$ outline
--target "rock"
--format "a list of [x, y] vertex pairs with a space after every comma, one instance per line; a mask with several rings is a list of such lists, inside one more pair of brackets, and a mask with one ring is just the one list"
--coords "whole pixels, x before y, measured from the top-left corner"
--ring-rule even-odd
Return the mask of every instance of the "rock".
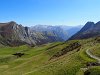
[[18, 52], [12, 55], [14, 55], [18, 57], [16, 58], [21, 57], [26, 54]]
[[85, 66], [100, 66], [100, 63], [94, 62], [90, 62], [85, 64], [87, 65]]
[[0, 43], [4, 45], [15, 46], [17, 46], [27, 44], [32, 46], [37, 45], [39, 45], [52, 42], [63, 41], [62, 39], [55, 34], [55, 32], [51, 31], [53, 32], [47, 32], [43, 31], [45, 32], [40, 32], [32, 30], [28, 27], [24, 27], [20, 24], [15, 23], [17, 22], [12, 21], [11, 22], [5, 23], [0, 23]]

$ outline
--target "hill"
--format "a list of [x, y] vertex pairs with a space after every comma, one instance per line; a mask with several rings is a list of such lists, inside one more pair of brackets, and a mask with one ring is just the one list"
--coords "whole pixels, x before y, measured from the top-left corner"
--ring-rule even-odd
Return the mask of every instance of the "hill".
[[100, 22], [95, 23], [93, 22], [87, 22], [83, 28], [78, 32], [70, 38], [69, 39], [69, 40], [78, 39], [85, 39], [93, 37], [100, 36]]
[[[100, 73], [100, 66], [95, 66], [95, 65], [91, 67], [90, 65], [89, 69], [87, 65], [89, 63], [95, 63], [96, 61], [96, 60], [90, 57], [86, 54], [86, 50], [88, 49], [90, 50], [95, 49], [95, 54], [96, 56], [98, 50], [97, 46], [100, 45], [98, 40], [98, 36], [97, 38], [93, 38], [85, 40], [76, 40], [64, 42], [59, 42], [46, 44], [38, 46], [32, 47], [25, 45], [17, 47], [9, 47], [1, 46], [0, 49], [0, 75], [6, 75], [4, 74], [11, 75], [84, 75], [87, 71], [91, 74], [88, 75], [99, 75]], [[20, 57], [15, 56], [17, 55], [12, 55], [16, 53], [21, 53], [25, 54]], [[86, 69], [84, 68], [88, 68], [88, 70], [84, 70]]]

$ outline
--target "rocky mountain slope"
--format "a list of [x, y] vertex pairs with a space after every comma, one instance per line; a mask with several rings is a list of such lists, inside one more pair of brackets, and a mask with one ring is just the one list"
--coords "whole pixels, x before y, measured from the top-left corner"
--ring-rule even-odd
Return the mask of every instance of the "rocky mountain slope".
[[75, 26], [65, 31], [69, 32], [68, 33], [68, 36], [69, 38], [75, 34], [79, 31], [80, 31], [83, 26], [81, 25], [77, 26]]
[[67, 39], [68, 37], [67, 32], [64, 31], [60, 26], [56, 26], [46, 25], [38, 25], [34, 26], [30, 29], [37, 32], [45, 33], [44, 32], [48, 34], [50, 34], [53, 35], [51, 34], [55, 35], [63, 40], [63, 41]]
[[83, 28], [69, 39], [69, 40], [76, 39], [85, 39], [93, 37], [100, 36], [100, 21], [96, 23], [92, 22], [87, 22]]
[[45, 32], [41, 33], [36, 31], [30, 31], [32, 30], [28, 27], [23, 27], [23, 26], [16, 23], [16, 22], [10, 21], [12, 22], [4, 23], [0, 23], [0, 43], [4, 45], [8, 45], [13, 46], [24, 44], [36, 45], [41, 44], [52, 42], [60, 41], [64, 41], [62, 39], [53, 33], [49, 33]]
[[66, 40], [81, 28], [82, 27], [76, 27], [60, 26], [56, 26], [42, 25], [38, 25], [31, 27], [24, 27], [20, 24], [15, 23], [17, 22], [12, 21], [11, 22], [5, 23], [0, 23], [0, 44], [6, 45], [15, 46], [26, 44], [28, 44], [33, 46], [35, 45], [39, 45], [47, 43], [55, 42], [60, 41], [64, 41]]
[[31, 26], [31, 30], [39, 32], [43, 32], [52, 33], [53, 35], [53, 33], [64, 40], [65, 41], [66, 40], [74, 34], [79, 31], [82, 27], [83, 26], [73, 26], [59, 25], [54, 26], [48, 25], [36, 25], [32, 27]]

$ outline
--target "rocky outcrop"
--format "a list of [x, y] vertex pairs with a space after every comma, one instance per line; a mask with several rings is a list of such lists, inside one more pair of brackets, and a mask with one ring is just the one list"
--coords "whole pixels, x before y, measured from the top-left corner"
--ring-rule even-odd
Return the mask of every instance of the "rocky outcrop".
[[33, 41], [33, 40], [30, 36], [30, 31], [28, 27], [23, 27], [22, 25], [18, 25], [16, 22], [10, 21], [12, 22], [4, 23], [0, 23], [0, 43], [2, 43], [4, 45], [9, 45], [14, 46], [24, 44], [29, 44], [32, 45], [36, 43]]
[[55, 58], [58, 57], [59, 57], [68, 53], [69, 52], [75, 50], [76, 48], [78, 52], [79, 51], [81, 47], [81, 44], [79, 42], [75, 42], [73, 43], [72, 43], [67, 46], [60, 51], [53, 55], [50, 59], [50, 60]]

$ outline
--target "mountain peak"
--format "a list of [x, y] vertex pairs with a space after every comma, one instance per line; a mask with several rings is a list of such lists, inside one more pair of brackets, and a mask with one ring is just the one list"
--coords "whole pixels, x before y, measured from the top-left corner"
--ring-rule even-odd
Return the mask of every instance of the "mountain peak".
[[93, 37], [98, 36], [100, 36], [100, 21], [95, 24], [94, 22], [87, 22], [83, 28], [77, 33], [70, 38], [71, 39], [84, 39]]
[[93, 22], [89, 21], [84, 25], [93, 25], [95, 23]]
[[18, 24], [14, 21], [9, 21], [11, 22], [7, 22], [10, 24]]
[[96, 25], [100, 25], [100, 21], [99, 20], [96, 24]]
[[81, 33], [82, 32], [94, 27], [95, 26], [94, 22], [89, 22], [91, 21], [87, 22], [83, 28], [81, 29]]

